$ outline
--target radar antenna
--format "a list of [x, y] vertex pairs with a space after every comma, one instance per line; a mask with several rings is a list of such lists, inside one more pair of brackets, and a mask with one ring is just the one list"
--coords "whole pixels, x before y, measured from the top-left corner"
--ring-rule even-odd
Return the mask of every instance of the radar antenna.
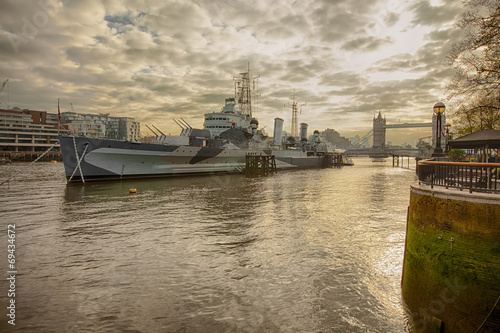
[[248, 62], [248, 71], [240, 73], [240, 77], [232, 77], [235, 84], [235, 97], [237, 104], [237, 109], [239, 114], [248, 115], [251, 119], [252, 115], [252, 99], [255, 99], [260, 95], [252, 92], [252, 85], [253, 89], [257, 89], [257, 81], [260, 76], [253, 76], [250, 72], [250, 65]]

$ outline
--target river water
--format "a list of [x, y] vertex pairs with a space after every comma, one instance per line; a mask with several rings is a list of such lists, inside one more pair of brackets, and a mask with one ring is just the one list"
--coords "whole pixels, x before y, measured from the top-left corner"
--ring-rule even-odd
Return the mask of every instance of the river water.
[[[0, 294], [0, 332], [410, 332], [411, 328], [401, 300], [401, 280], [409, 186], [416, 181], [415, 171], [392, 167], [391, 160], [376, 164], [367, 158], [354, 158], [355, 166], [339, 168], [282, 172], [268, 178], [247, 178], [243, 175], [228, 175], [66, 185], [62, 163], [14, 164], [0, 167], [0, 182], [12, 176], [17, 177], [0, 187], [0, 208], [2, 224], [0, 243], [2, 279]], [[8, 324], [8, 299], [7, 224], [15, 224], [15, 270], [15, 326]], [[129, 195], [129, 188], [137, 188], [137, 194]]]

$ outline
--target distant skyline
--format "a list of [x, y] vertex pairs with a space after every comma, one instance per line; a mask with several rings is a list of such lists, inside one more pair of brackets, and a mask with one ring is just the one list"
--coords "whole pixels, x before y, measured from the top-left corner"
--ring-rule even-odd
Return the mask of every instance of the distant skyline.
[[[132, 117], [141, 122], [143, 134], [147, 135], [145, 124], [153, 124], [166, 133], [178, 134], [181, 130], [172, 119], [181, 117], [194, 127], [203, 126], [203, 113], [221, 110], [225, 98], [233, 96], [233, 76], [247, 69], [248, 62], [253, 74], [260, 75], [258, 107], [253, 114], [272, 136], [274, 117], [285, 119], [285, 130], [290, 131], [291, 113], [287, 107], [293, 91], [306, 105], [298, 121], [308, 123], [310, 131], [332, 128], [345, 137], [362, 136], [372, 128], [373, 117], [380, 111], [389, 124], [409, 122], [431, 122], [433, 105], [444, 98], [445, 86], [454, 73], [445, 62], [452, 45], [463, 37], [456, 23], [466, 8], [457, 0], [417, 0], [259, 1], [255, 2], [199, 0], [188, 1], [46, 0], [21, 1], [5, 0], [0, 3], [0, 84], [9, 78], [9, 83], [0, 96], [1, 105], [57, 112], [57, 98], [61, 99], [61, 111], [71, 111], [70, 102], [78, 113], [101, 113]], [[414, 145], [417, 138], [431, 135], [431, 128], [387, 130], [387, 140], [395, 144], [408, 143]], [[452, 122], [451, 110], [447, 109], [447, 118]]]

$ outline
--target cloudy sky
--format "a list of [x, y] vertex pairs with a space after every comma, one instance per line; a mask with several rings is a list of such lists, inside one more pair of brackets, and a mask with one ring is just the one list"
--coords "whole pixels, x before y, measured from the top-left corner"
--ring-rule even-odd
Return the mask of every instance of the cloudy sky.
[[[0, 83], [9, 78], [9, 83], [0, 96], [1, 107], [9, 106], [57, 112], [57, 98], [61, 99], [61, 111], [69, 111], [72, 104], [76, 112], [97, 113], [134, 117], [143, 124], [143, 133], [147, 134], [145, 124], [154, 124], [165, 132], [180, 133], [173, 119], [182, 117], [194, 127], [202, 127], [204, 113], [220, 110], [225, 98], [233, 94], [233, 76], [247, 69], [248, 62], [253, 73], [260, 76], [258, 109], [253, 113], [271, 134], [274, 117], [283, 117], [289, 130], [291, 114], [285, 107], [293, 92], [306, 104], [299, 121], [308, 123], [311, 130], [333, 128], [345, 136], [363, 135], [371, 129], [373, 118], [380, 110], [389, 123], [430, 122], [433, 104], [444, 98], [444, 86], [453, 74], [445, 62], [452, 44], [463, 37], [456, 23], [464, 8], [459, 0], [261, 0], [251, 1], [229, 0], [80, 0], [1, 0], [0, 8]], [[388, 130], [388, 141], [415, 144], [415, 138], [432, 134], [430, 128], [409, 130]]]

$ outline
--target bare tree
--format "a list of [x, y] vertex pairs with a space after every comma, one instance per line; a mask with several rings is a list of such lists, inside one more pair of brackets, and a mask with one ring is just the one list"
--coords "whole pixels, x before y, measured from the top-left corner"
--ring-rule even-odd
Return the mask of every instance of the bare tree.
[[500, 0], [466, 0], [462, 2], [470, 9], [462, 16], [458, 26], [463, 29], [465, 37], [461, 42], [454, 44], [448, 58], [450, 65], [456, 70], [456, 74], [448, 87], [448, 99], [455, 107], [455, 113], [458, 117], [459, 127], [462, 134], [486, 128], [500, 128], [499, 116], [500, 106], [499, 98], [500, 78]]
[[470, 7], [470, 10], [464, 14], [459, 22], [459, 26], [464, 30], [465, 38], [461, 42], [454, 44], [450, 53], [449, 60], [451, 65], [457, 72], [451, 87], [451, 95], [458, 96], [470, 97], [478, 93], [484, 93], [489, 94], [497, 90], [500, 86], [500, 0], [469, 0], [464, 2]]
[[495, 92], [489, 95], [484, 95], [481, 97], [477, 97], [472, 101], [466, 104], [461, 104], [455, 112], [459, 120], [455, 130], [457, 135], [463, 135], [468, 134], [485, 129], [500, 129], [500, 100], [498, 92]]

